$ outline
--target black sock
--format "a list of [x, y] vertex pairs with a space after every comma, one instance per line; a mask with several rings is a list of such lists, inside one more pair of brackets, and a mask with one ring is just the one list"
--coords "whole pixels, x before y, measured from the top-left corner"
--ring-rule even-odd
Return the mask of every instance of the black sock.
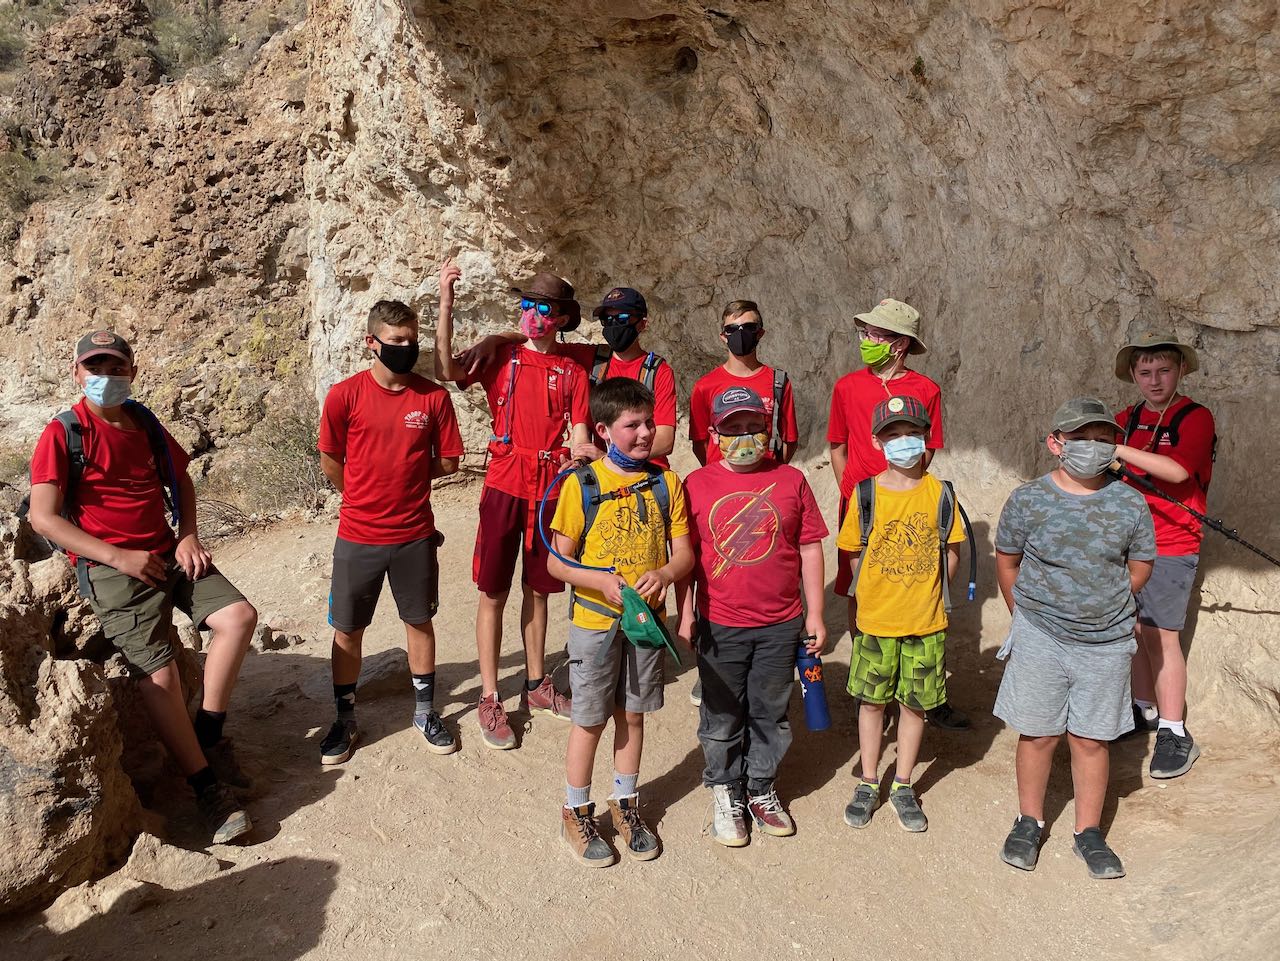
[[530, 678], [526, 680], [525, 684], [527, 692], [532, 692], [538, 688], [542, 683], [545, 677], [540, 677], [535, 680]]
[[333, 687], [335, 702], [338, 716], [346, 718], [354, 717], [355, 711], [355, 701], [356, 683], [340, 684], [335, 683]]
[[213, 712], [200, 708], [196, 713], [194, 723], [194, 729], [199, 743], [202, 748], [212, 747], [222, 739], [224, 723], [227, 715], [226, 711], [218, 712]]
[[415, 697], [415, 714], [427, 714], [433, 712], [433, 707], [435, 683], [435, 671], [424, 674], [412, 674], [412, 681]]
[[202, 795], [206, 791], [213, 787], [218, 783], [215, 775], [210, 767], [206, 765], [205, 767], [186, 778], [187, 782], [197, 796]]

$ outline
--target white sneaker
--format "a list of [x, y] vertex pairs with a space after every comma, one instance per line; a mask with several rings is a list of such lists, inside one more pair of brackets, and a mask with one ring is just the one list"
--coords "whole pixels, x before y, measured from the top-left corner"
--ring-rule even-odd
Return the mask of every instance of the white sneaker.
[[710, 836], [720, 844], [731, 847], [740, 847], [748, 844], [749, 838], [745, 817], [745, 799], [729, 785], [715, 785], [711, 787], [713, 812], [709, 830]]

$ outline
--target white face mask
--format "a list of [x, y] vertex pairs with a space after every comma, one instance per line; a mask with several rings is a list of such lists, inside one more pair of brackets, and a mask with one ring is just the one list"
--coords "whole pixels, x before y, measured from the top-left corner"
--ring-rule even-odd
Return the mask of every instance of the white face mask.
[[925, 450], [925, 443], [923, 437], [910, 435], [893, 438], [883, 444], [883, 451], [887, 460], [895, 466], [906, 469], [916, 466], [923, 457]]
[[109, 408], [118, 406], [131, 396], [131, 378], [126, 376], [87, 374], [82, 388], [85, 398], [100, 407]]

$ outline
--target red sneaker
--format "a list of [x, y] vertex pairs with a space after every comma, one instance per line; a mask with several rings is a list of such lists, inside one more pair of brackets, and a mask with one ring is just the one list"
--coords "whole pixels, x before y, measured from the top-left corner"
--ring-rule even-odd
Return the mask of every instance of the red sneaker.
[[775, 791], [771, 789], [765, 794], [749, 796], [747, 804], [747, 808], [757, 828], [766, 834], [778, 837], [794, 836], [796, 830], [794, 823], [783, 807]]
[[532, 714], [543, 714], [567, 721], [571, 719], [571, 699], [557, 691], [553, 684], [551, 675], [547, 674], [537, 688], [531, 692], [525, 688], [521, 695], [521, 708]]
[[478, 706], [478, 720], [483, 740], [487, 747], [497, 750], [512, 750], [516, 745], [515, 735], [509, 724], [506, 713], [496, 693], [480, 698]]

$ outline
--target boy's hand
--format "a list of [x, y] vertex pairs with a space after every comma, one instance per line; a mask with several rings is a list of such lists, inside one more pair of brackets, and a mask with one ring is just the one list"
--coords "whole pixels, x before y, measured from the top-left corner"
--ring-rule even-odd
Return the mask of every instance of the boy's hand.
[[440, 299], [442, 305], [446, 304], [451, 305], [454, 299], [454, 287], [461, 278], [461, 271], [451, 258], [446, 258], [441, 268], [439, 277]]
[[806, 643], [806, 652], [819, 657], [826, 652], [827, 636], [827, 630], [825, 624], [821, 618], [806, 618], [805, 628], [806, 634], [811, 637]]
[[486, 368], [495, 362], [499, 347], [506, 341], [495, 335], [488, 335], [457, 355], [455, 360], [465, 368], [469, 377], [474, 376], [477, 372]]
[[593, 443], [574, 444], [570, 449], [571, 457], [584, 465], [593, 461], [603, 456], [603, 452]]
[[662, 607], [665, 603], [667, 589], [672, 582], [670, 577], [660, 568], [643, 573], [633, 587], [646, 601], [652, 607]]
[[622, 589], [627, 583], [621, 578], [612, 578], [604, 586], [602, 592], [609, 603], [613, 606], [621, 608], [623, 604], [622, 593]]
[[686, 617], [682, 615], [678, 621], [676, 629], [676, 639], [683, 647], [687, 648], [696, 660], [697, 652], [694, 642], [695, 622], [691, 615]]
[[166, 568], [161, 558], [150, 552], [144, 551], [122, 550], [109, 565], [119, 571], [152, 587], [158, 587], [166, 578]]
[[191, 534], [179, 541], [175, 554], [176, 561], [190, 580], [195, 581], [206, 575], [212, 567], [212, 559], [210, 554], [200, 541], [197, 535]]

